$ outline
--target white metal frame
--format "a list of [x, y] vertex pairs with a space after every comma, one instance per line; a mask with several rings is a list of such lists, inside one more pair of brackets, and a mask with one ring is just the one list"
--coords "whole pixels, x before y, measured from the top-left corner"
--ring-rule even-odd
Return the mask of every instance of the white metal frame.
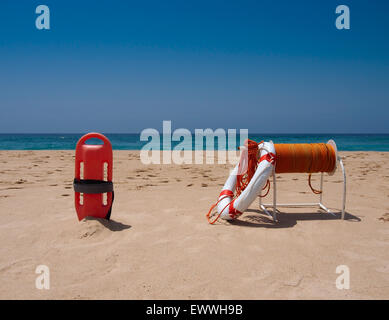
[[[273, 221], [277, 222], [277, 207], [317, 207], [322, 210], [334, 216], [336, 215], [328, 209], [323, 203], [323, 173], [321, 173], [320, 183], [320, 187], [319, 202], [307, 203], [277, 203], [277, 187], [276, 179], [275, 168], [273, 168], [272, 178], [273, 182], [273, 204], [263, 204], [261, 196], [259, 199], [259, 206], [261, 210], [273, 219]], [[343, 180], [342, 210], [341, 211], [341, 219], [344, 220], [345, 215], [346, 193], [346, 176], [344, 166], [342, 161], [340, 157], [337, 155], [337, 162], [340, 166], [342, 170]], [[272, 213], [266, 208], [272, 207]], [[335, 171], [329, 174], [332, 175]], [[337, 152], [335, 144], [335, 151]]]

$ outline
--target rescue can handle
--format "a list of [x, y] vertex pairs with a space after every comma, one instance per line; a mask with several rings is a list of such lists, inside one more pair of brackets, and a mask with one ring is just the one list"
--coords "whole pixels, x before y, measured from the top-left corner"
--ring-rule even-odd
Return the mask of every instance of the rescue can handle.
[[95, 138], [100, 140], [103, 141], [105, 146], [112, 147], [110, 142], [107, 137], [106, 137], [102, 134], [94, 132], [92, 132], [87, 134], [86, 134], [80, 138], [80, 139], [77, 144], [77, 147], [83, 144], [88, 140], [92, 138]]

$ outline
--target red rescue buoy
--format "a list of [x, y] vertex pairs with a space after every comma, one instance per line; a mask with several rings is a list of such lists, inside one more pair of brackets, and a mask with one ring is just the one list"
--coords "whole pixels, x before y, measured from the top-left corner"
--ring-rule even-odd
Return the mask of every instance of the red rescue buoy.
[[[97, 133], [88, 133], [79, 140], [76, 147], [75, 164], [75, 178], [73, 183], [75, 194], [75, 206], [79, 221], [89, 216], [100, 218], [110, 219], [111, 212], [114, 196], [112, 178], [113, 159], [112, 146], [109, 140], [104, 135]], [[85, 144], [85, 142], [93, 137], [103, 141], [103, 144], [97, 145]]]

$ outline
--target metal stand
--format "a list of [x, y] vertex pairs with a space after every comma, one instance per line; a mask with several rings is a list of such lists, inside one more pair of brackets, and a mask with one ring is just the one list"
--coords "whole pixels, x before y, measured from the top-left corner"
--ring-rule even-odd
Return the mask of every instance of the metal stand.
[[[335, 214], [328, 209], [322, 202], [323, 198], [323, 173], [321, 173], [320, 188], [321, 192], [319, 196], [319, 202], [309, 203], [287, 203], [277, 204], [277, 199], [276, 195], [277, 191], [276, 185], [276, 177], [275, 170], [274, 168], [272, 173], [273, 179], [273, 204], [262, 204], [262, 199], [263, 198], [259, 197], [259, 206], [261, 210], [273, 219], [273, 221], [277, 222], [277, 207], [317, 207], [330, 214], [335, 216]], [[344, 166], [342, 161], [339, 156], [338, 161], [342, 170], [343, 178], [343, 189], [342, 202], [341, 219], [344, 220], [345, 213], [346, 193], [346, 176]], [[268, 207], [272, 207], [272, 212], [269, 212], [267, 209]]]

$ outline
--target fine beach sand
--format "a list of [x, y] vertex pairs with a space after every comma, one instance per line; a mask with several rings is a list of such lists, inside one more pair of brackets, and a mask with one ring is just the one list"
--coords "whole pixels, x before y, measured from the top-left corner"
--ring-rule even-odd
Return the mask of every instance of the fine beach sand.
[[[313, 209], [282, 209], [279, 224], [274, 224], [258, 213], [258, 202], [253, 203], [248, 211], [234, 223], [221, 221], [212, 226], [207, 223], [205, 215], [217, 197], [232, 165], [143, 165], [139, 160], [139, 151], [114, 151], [114, 169], [115, 201], [110, 222], [94, 219], [77, 222], [72, 185], [74, 173], [74, 151], [0, 151], [0, 299], [7, 299], [300, 299], [389, 299], [389, 153], [377, 152], [342, 152], [347, 174], [347, 213], [345, 222]], [[311, 193], [307, 183], [307, 175], [283, 174], [278, 179], [279, 201], [311, 201], [318, 197]], [[325, 176], [324, 201], [331, 208], [340, 208], [342, 187], [340, 170], [332, 177]], [[46, 264], [50, 269], [50, 290], [35, 289], [35, 267]], [[337, 265], [347, 265], [350, 270], [350, 290], [338, 290], [334, 283], [339, 275], [335, 272]], [[314, 186], [318, 186], [318, 174], [313, 179]], [[265, 201], [271, 201], [271, 195]]]

